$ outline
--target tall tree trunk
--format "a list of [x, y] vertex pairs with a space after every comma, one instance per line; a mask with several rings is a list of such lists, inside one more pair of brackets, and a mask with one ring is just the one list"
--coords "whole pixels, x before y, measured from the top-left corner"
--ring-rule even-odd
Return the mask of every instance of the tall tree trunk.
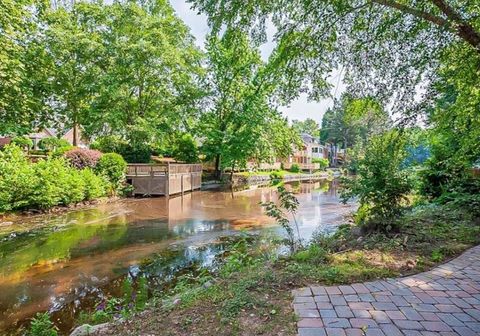
[[230, 182], [233, 182], [234, 171], [235, 167], [235, 162], [233, 162], [232, 165], [230, 175]]
[[221, 177], [221, 170], [220, 168], [221, 158], [220, 154], [217, 154], [215, 158], [215, 177], [216, 179], [220, 179]]
[[73, 146], [77, 146], [78, 144], [78, 137], [77, 130], [78, 132], [77, 128], [78, 124], [75, 122], [74, 121], [73, 128]]

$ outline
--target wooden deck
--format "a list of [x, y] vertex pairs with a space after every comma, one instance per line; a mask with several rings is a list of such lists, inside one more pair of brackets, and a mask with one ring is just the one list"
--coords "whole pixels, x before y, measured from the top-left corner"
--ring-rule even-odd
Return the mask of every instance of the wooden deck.
[[201, 185], [202, 169], [202, 164], [129, 164], [127, 167], [127, 180], [134, 188], [133, 195], [162, 195], [166, 196], [183, 193], [189, 191], [200, 189]]

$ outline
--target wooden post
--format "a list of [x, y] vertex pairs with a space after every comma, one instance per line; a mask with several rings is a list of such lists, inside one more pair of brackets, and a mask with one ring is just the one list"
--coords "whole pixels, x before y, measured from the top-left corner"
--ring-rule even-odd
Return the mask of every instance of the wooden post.
[[183, 197], [184, 191], [184, 175], [182, 172], [181, 177], [181, 193]]
[[170, 163], [167, 163], [166, 177], [166, 179], [165, 184], [166, 182], [165, 188], [165, 192], [166, 196], [169, 196], [170, 194], [169, 190], [170, 190], [169, 186], [170, 180], [169, 174], [170, 170]]

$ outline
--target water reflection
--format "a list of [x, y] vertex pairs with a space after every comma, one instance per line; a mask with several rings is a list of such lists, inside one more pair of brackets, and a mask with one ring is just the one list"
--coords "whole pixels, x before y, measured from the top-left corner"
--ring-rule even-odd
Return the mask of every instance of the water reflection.
[[[94, 208], [55, 215], [41, 216], [15, 223], [8, 229], [35, 227], [42, 224], [42, 228], [31, 231], [25, 230], [21, 235], [0, 242], [0, 330], [12, 330], [39, 311], [50, 310], [59, 321], [59, 326], [64, 333], [71, 328], [74, 317], [82, 307], [93, 306], [98, 299], [118, 292], [120, 280], [126, 275], [142, 271], [158, 281], [166, 281], [178, 271], [194, 264], [205, 266], [212, 265], [217, 255], [225, 250], [222, 244], [205, 245], [217, 241], [219, 236], [230, 235], [241, 229], [265, 230], [280, 230], [274, 226], [272, 220], [264, 215], [259, 203], [277, 199], [275, 189], [266, 187], [258, 187], [237, 192], [201, 191], [174, 198], [132, 199], [110, 204], [100, 205]], [[297, 219], [302, 237], [308, 239], [314, 231], [332, 232], [353, 206], [339, 204], [336, 192], [337, 184], [318, 183], [291, 183], [288, 187], [296, 193], [301, 203]]]

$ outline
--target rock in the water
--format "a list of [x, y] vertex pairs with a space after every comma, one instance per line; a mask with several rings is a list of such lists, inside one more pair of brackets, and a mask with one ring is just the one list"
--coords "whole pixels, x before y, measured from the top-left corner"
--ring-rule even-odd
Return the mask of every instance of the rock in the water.
[[110, 325], [110, 323], [102, 323], [104, 324], [100, 324], [92, 326], [88, 324], [85, 324], [78, 327], [69, 335], [71, 336], [86, 336], [91, 335], [102, 330], [107, 329]]

